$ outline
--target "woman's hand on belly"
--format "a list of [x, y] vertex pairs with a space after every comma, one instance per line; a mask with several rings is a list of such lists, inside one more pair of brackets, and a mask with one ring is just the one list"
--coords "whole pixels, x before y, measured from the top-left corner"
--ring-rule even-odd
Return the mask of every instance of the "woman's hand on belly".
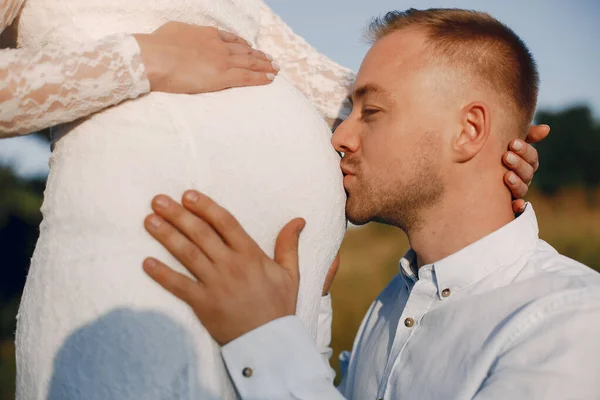
[[280, 68], [272, 62], [272, 58], [264, 53], [254, 49], [243, 39], [233, 34], [212, 27], [198, 26], [177, 22], [169, 22], [150, 34], [138, 34], [134, 35], [140, 46], [142, 61], [146, 69], [152, 91], [188, 94], [193, 94], [217, 91], [232, 87], [265, 85], [272, 82]]
[[276, 243], [274, 260], [268, 257], [245, 231], [231, 214], [206, 196], [194, 191], [187, 191], [182, 198], [183, 206], [164, 195], [157, 196], [151, 204], [155, 214], [149, 215], [145, 222], [146, 229], [182, 263], [197, 280], [193, 280], [174, 271], [159, 261], [152, 258], [145, 259], [144, 269], [152, 278], [167, 290], [190, 305], [204, 326], [219, 344], [223, 345], [271, 321], [295, 313], [299, 286], [298, 246], [299, 236], [305, 225], [304, 219], [294, 219], [281, 230]]

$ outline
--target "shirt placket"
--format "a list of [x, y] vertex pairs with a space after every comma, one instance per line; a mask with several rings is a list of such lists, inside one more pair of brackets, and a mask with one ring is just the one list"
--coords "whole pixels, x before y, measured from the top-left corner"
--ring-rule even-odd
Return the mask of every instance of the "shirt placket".
[[403, 352], [409, 342], [418, 332], [421, 320], [432, 306], [436, 300], [437, 290], [432, 278], [432, 270], [430, 265], [419, 270], [419, 280], [415, 283], [409, 284], [410, 295], [401, 315], [400, 315], [394, 338], [392, 347], [379, 388], [376, 400], [387, 399], [386, 394], [392, 374], [395, 368], [400, 365]]

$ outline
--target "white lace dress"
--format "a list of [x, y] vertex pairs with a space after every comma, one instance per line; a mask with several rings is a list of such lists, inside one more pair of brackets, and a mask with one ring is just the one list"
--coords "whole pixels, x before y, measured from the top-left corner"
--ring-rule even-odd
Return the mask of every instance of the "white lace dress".
[[[42, 211], [44, 217], [19, 311], [17, 335], [18, 399], [228, 399], [236, 397], [222, 363], [219, 350], [188, 307], [153, 283], [141, 270], [142, 259], [155, 256], [181, 271], [185, 270], [143, 229], [143, 218], [151, 211], [149, 204], [153, 196], [163, 192], [178, 199], [186, 189], [195, 188], [207, 193], [230, 210], [268, 254], [272, 254], [277, 231], [291, 218], [301, 216], [308, 220], [300, 245], [301, 285], [297, 312], [316, 337], [318, 302], [324, 278], [342, 239], [345, 227], [344, 196], [338, 157], [330, 145], [330, 128], [326, 123], [347, 112], [344, 102], [354, 75], [316, 52], [258, 0], [26, 0], [0, 0], [0, 20], [5, 28], [18, 14], [10, 32], [21, 49], [0, 52], [0, 135], [9, 137], [103, 111], [53, 129], [54, 145]], [[216, 26], [235, 32], [275, 57], [283, 74], [268, 86], [236, 89], [201, 95], [145, 94], [149, 90], [136, 41], [125, 33], [150, 32], [169, 20]]]

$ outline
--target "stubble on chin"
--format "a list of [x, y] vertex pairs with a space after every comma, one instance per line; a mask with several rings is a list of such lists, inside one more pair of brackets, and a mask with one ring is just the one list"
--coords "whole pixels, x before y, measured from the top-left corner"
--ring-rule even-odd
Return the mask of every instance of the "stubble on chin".
[[385, 204], [385, 210], [382, 214], [387, 217], [385, 223], [389, 223], [400, 228], [406, 233], [418, 230], [422, 228], [425, 222], [424, 215], [426, 211], [433, 208], [441, 202], [445, 192], [443, 183], [440, 174], [439, 166], [432, 162], [422, 162], [411, 180], [398, 187], [395, 193], [390, 193], [388, 200]]
[[361, 182], [360, 188], [354, 188], [356, 193], [354, 198], [347, 204], [347, 214], [349, 221], [356, 225], [361, 225], [371, 221], [396, 226], [408, 233], [422, 228], [425, 220], [424, 215], [426, 211], [436, 206], [442, 201], [445, 191], [441, 175], [441, 166], [437, 153], [430, 146], [429, 149], [425, 148], [420, 157], [414, 158], [409, 176], [396, 176], [396, 180], [387, 179], [372, 179], [367, 183]]
[[370, 222], [368, 215], [364, 207], [365, 203], [358, 201], [356, 194], [352, 195], [347, 191], [347, 198], [345, 211], [347, 220], [352, 224], [358, 226], [363, 225]]
[[395, 197], [393, 202], [386, 204], [393, 207], [383, 213], [384, 218], [375, 220], [379, 222], [393, 225], [398, 227], [407, 233], [417, 231], [423, 228], [425, 221], [424, 215], [426, 211], [434, 207], [442, 201], [444, 189], [439, 176], [431, 175], [409, 184]]

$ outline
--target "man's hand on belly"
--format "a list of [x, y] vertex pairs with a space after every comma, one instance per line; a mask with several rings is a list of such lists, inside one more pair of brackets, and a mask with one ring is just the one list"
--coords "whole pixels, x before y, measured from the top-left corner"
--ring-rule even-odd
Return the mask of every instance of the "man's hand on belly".
[[167, 290], [190, 305], [204, 326], [220, 345], [224, 345], [248, 332], [273, 320], [295, 313], [299, 285], [298, 246], [299, 236], [305, 225], [304, 219], [294, 219], [282, 229], [277, 239], [274, 260], [268, 257], [245, 231], [231, 214], [205, 195], [195, 191], [188, 191], [183, 196], [182, 205], [162, 194], [154, 198], [152, 206], [155, 213], [148, 216], [145, 221], [145, 226], [149, 233], [164, 246], [184, 265], [197, 281], [175, 271], [156, 259], [149, 258], [144, 261], [144, 269], [148, 275]]

